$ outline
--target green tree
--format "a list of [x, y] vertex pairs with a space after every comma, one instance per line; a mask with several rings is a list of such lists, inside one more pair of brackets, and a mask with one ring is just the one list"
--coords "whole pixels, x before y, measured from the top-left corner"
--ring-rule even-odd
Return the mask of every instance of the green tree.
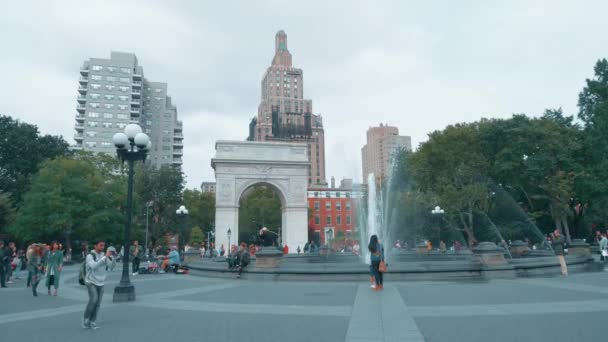
[[7, 228], [12, 222], [15, 216], [15, 211], [12, 202], [10, 198], [7, 194], [0, 191], [0, 235], [7, 232]]
[[38, 171], [39, 165], [42, 161], [59, 156], [65, 156], [69, 154], [68, 145], [61, 137], [46, 135], [40, 135], [37, 127], [33, 125], [21, 122], [8, 116], [0, 115], [0, 190], [8, 194], [16, 205], [19, 206], [23, 195], [26, 192], [29, 185], [31, 176]]
[[113, 177], [105, 175], [98, 171], [92, 163], [86, 161], [63, 158], [43, 162], [39, 173], [33, 177], [30, 190], [25, 194], [23, 204], [19, 212], [15, 223], [11, 228], [12, 233], [19, 239], [23, 241], [48, 241], [52, 239], [60, 239], [65, 236], [66, 240], [66, 247], [71, 248], [71, 237], [87, 240], [94, 237], [99, 237], [118, 242], [124, 225], [124, 216], [122, 210], [126, 187], [122, 178], [117, 176]]
[[215, 216], [215, 193], [205, 193], [195, 189], [196, 190], [185, 189], [183, 196], [183, 201], [189, 212], [188, 218], [189, 226], [193, 225], [201, 227], [206, 232], [211, 230], [214, 228]]
[[190, 245], [197, 247], [201, 246], [205, 239], [205, 236], [202, 231], [200, 227], [196, 226], [198, 227], [194, 227], [191, 229], [189, 241]]
[[261, 226], [265, 226], [274, 231], [281, 227], [281, 201], [278, 194], [269, 187], [261, 185], [252, 187], [244, 194], [240, 200], [239, 219], [239, 232], [238, 241], [244, 241], [251, 243], [257, 241], [258, 231]]

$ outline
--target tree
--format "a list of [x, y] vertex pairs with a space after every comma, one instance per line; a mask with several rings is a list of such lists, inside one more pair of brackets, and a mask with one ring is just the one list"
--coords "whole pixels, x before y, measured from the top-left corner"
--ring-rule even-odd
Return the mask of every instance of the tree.
[[174, 233], [178, 232], [181, 225], [178, 221], [175, 211], [181, 205], [183, 205], [183, 192], [185, 180], [181, 168], [175, 166], [165, 165], [158, 168], [146, 163], [142, 166], [138, 165], [135, 175], [134, 192], [136, 194], [134, 212], [140, 214], [136, 216], [135, 236], [141, 235], [144, 229], [145, 219], [145, 203], [151, 201], [153, 204], [151, 213], [152, 217], [150, 227], [152, 243], [169, 233]]
[[188, 218], [187, 219], [190, 225], [194, 225], [202, 228], [202, 230], [207, 231], [213, 230], [215, 219], [215, 194], [202, 192], [198, 190], [185, 189], [183, 196], [183, 201], [189, 212]]
[[21, 122], [8, 116], [0, 115], [0, 190], [8, 194], [16, 205], [19, 206], [23, 195], [27, 190], [30, 181], [30, 177], [38, 171], [39, 165], [42, 161], [60, 156], [67, 156], [69, 153], [68, 144], [60, 137], [48, 135], [40, 135], [37, 127], [33, 125]]
[[200, 227], [196, 226], [198, 227], [193, 227], [190, 233], [189, 243], [193, 246], [198, 247], [202, 245], [205, 239], [205, 236], [202, 231]]
[[8, 227], [12, 222], [15, 216], [15, 211], [12, 202], [10, 198], [7, 194], [0, 191], [0, 235], [7, 232]]
[[118, 176], [113, 177], [100, 173], [91, 162], [64, 158], [58, 158], [43, 163], [38, 174], [33, 177], [30, 190], [25, 194], [23, 204], [19, 212], [15, 223], [11, 228], [11, 232], [19, 239], [23, 241], [48, 241], [54, 239], [60, 239], [65, 236], [67, 248], [71, 248], [71, 237], [86, 239], [94, 237], [104, 238], [110, 241], [119, 241], [124, 224], [124, 217], [122, 209], [126, 187], [122, 178]]
[[254, 186], [244, 193], [240, 200], [239, 223], [239, 232], [238, 241], [246, 241], [249, 243], [253, 243], [257, 241], [258, 231], [261, 226], [265, 226], [274, 231], [281, 227], [282, 216], [281, 213], [281, 201], [277, 193], [267, 186]]

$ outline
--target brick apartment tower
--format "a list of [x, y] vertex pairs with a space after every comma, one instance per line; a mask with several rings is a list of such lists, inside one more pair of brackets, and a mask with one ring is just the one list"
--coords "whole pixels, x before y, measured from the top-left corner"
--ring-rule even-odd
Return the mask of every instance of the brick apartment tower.
[[261, 101], [258, 108], [258, 113], [250, 123], [248, 140], [257, 141], [274, 141], [306, 143], [308, 147], [308, 157], [311, 163], [308, 173], [308, 187], [326, 186], [324, 136], [322, 116], [313, 114], [312, 101], [304, 98], [303, 87], [303, 70], [292, 66], [292, 56], [287, 47], [287, 35], [281, 30], [275, 35], [275, 54], [270, 65], [264, 74], [261, 86]]
[[381, 124], [376, 127], [370, 127], [367, 132], [367, 142], [362, 149], [362, 160], [363, 182], [367, 183], [367, 178], [370, 173], [374, 173], [376, 179], [376, 183], [381, 184], [384, 180], [388, 178], [390, 171], [389, 167], [391, 157], [398, 149], [403, 148], [411, 151], [411, 137], [407, 136], [400, 136], [398, 128], [393, 126], [389, 126], [385, 124]]

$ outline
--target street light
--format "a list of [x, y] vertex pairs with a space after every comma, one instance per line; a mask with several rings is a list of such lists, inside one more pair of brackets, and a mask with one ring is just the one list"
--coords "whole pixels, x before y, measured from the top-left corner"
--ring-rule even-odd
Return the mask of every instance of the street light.
[[209, 252], [210, 257], [212, 257], [211, 250], [211, 237], [214, 237], [214, 232], [210, 230], [209, 230], [207, 234], [208, 235], [207, 242], [207, 248]]
[[[443, 209], [438, 206], [436, 206], [431, 212], [432, 215], [437, 215], [435, 216], [439, 217], [439, 215], [443, 215], [445, 213], [444, 209]], [[436, 221], [438, 222], [438, 236], [439, 242], [437, 243], [441, 243], [441, 228], [440, 221]]]
[[229, 228], [227, 232], [228, 242], [229, 242], [228, 247], [228, 256], [230, 256], [231, 250], [231, 229]]
[[182, 246], [184, 245], [183, 238], [183, 237], [185, 233], [185, 224], [186, 218], [188, 214], [188, 211], [184, 205], [182, 205], [176, 210], [176, 214], [181, 220], [182, 225], [181, 229], [180, 240], [182, 240]]
[[123, 245], [125, 251], [123, 259], [123, 268], [120, 283], [115, 287], [114, 292], [113, 301], [118, 302], [135, 301], [135, 290], [129, 279], [129, 258], [130, 232], [132, 216], [132, 199], [133, 187], [134, 165], [135, 161], [140, 160], [144, 162], [151, 146], [151, 142], [148, 136], [144, 133], [139, 125], [135, 124], [129, 124], [124, 128], [124, 133], [120, 132], [115, 134], [112, 139], [117, 151], [117, 155], [122, 162], [128, 162], [128, 186], [126, 212], [126, 219]]

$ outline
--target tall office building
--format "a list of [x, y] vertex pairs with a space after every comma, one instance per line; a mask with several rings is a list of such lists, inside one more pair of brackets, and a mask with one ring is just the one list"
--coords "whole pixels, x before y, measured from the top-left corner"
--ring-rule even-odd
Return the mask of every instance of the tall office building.
[[158, 166], [165, 164], [182, 165], [183, 141], [182, 122], [177, 120], [177, 110], [167, 93], [167, 83], [151, 82], [143, 76], [143, 69], [133, 53], [111, 52], [110, 59], [91, 58], [82, 65], [80, 72], [77, 102], [75, 148], [93, 152], [116, 153], [111, 139], [115, 133], [123, 131], [124, 127], [131, 122], [138, 123], [150, 138], [153, 144], [148, 159], [151, 164]]
[[370, 127], [367, 132], [367, 142], [362, 149], [362, 161], [363, 181], [367, 182], [368, 174], [373, 173], [377, 183], [381, 183], [389, 176], [390, 170], [389, 166], [392, 155], [401, 147], [411, 151], [411, 137], [407, 136], [400, 136], [399, 131], [397, 127], [381, 124], [377, 127]]
[[251, 120], [249, 127], [249, 140], [256, 141], [280, 141], [305, 143], [308, 147], [308, 157], [311, 163], [308, 173], [308, 186], [326, 186], [325, 166], [324, 131], [321, 116], [313, 114], [312, 101], [304, 98], [303, 89], [303, 70], [292, 66], [292, 56], [287, 47], [287, 35], [281, 30], [275, 35], [275, 54], [270, 65], [264, 74], [261, 84], [261, 101], [258, 108], [258, 115]]

